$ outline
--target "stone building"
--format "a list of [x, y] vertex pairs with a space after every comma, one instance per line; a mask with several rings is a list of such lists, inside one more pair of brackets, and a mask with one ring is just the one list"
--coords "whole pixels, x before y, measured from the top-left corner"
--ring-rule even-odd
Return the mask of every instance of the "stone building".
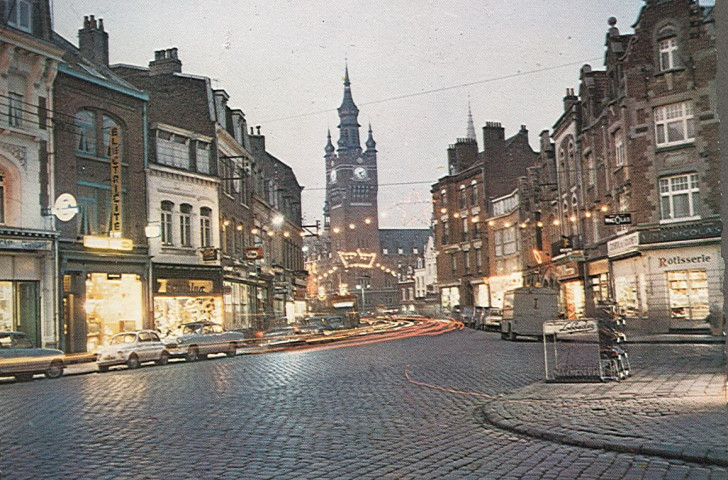
[[51, 209], [55, 200], [52, 128], [56, 119], [53, 110], [55, 105], [53, 83], [64, 51], [53, 43], [50, 6], [47, 0], [21, 0], [13, 2], [0, 1], [0, 103], [2, 114], [0, 118], [0, 270], [0, 331], [13, 330], [25, 332], [36, 346], [60, 346], [62, 330], [55, 320], [58, 302], [56, 277], [57, 234]]

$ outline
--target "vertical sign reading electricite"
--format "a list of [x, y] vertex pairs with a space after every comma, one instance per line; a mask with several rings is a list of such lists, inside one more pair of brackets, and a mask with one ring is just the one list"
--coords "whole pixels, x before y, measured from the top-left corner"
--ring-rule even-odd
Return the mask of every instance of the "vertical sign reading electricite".
[[110, 156], [111, 178], [110, 184], [111, 188], [111, 236], [116, 237], [121, 237], [122, 231], [122, 194], [121, 167], [119, 126], [112, 126], [110, 132]]

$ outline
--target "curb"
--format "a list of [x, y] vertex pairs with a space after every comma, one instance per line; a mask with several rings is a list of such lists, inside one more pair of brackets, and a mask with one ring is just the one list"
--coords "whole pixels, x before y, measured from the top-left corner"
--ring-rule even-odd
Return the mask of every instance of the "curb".
[[513, 419], [505, 418], [497, 412], [497, 407], [489, 411], [490, 403], [476, 408], [477, 417], [495, 427], [511, 432], [556, 443], [592, 449], [599, 449], [621, 453], [640, 454], [659, 457], [671, 460], [679, 460], [704, 465], [728, 467], [728, 452], [717, 452], [693, 446], [682, 446], [670, 444], [649, 444], [638, 442], [620, 441], [613, 437], [600, 438], [588, 435], [567, 433], [544, 430], [538, 426], [525, 424]]

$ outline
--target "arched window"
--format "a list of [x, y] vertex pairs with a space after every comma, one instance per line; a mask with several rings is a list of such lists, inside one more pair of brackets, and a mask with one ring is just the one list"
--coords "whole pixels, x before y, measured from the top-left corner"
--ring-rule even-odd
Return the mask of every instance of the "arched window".
[[104, 142], [104, 155], [107, 157], [111, 157], [111, 143], [112, 133], [115, 132], [118, 137], [120, 156], [122, 151], [121, 147], [122, 143], [122, 131], [119, 124], [109, 116], [103, 115], [102, 125]]
[[188, 247], [192, 246], [191, 217], [192, 206], [188, 204], [180, 204], [180, 244], [183, 246]]
[[576, 182], [576, 166], [574, 144], [570, 141], [567, 147], [567, 164], [569, 183], [570, 185], [574, 185]]
[[76, 150], [82, 152], [93, 154], [95, 154], [96, 149], [95, 118], [94, 112], [87, 110], [81, 110], [76, 113], [74, 123], [75, 123], [77, 139], [76, 146]]
[[163, 245], [173, 245], [173, 239], [172, 232], [173, 228], [172, 217], [172, 212], [174, 205], [171, 201], [161, 201], [161, 215], [160, 219], [161, 227], [161, 241]]
[[579, 228], [579, 209], [577, 196], [573, 194], [572, 199], [571, 214], [570, 219], [571, 231], [573, 235], [577, 235]]

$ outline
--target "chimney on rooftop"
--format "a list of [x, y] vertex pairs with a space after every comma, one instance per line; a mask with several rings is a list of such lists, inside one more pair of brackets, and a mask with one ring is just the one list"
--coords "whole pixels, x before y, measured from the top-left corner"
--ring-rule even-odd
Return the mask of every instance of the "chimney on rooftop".
[[104, 30], [103, 19], [96, 20], [93, 14], [89, 16], [84, 16], [83, 28], [79, 30], [78, 34], [79, 42], [79, 49], [83, 57], [97, 65], [109, 66], [109, 44], [108, 35]]
[[178, 57], [178, 48], [170, 48], [168, 49], [155, 51], [155, 59], [149, 63], [149, 71], [150, 75], [170, 74], [175, 73], [181, 73], [182, 69], [182, 63]]

